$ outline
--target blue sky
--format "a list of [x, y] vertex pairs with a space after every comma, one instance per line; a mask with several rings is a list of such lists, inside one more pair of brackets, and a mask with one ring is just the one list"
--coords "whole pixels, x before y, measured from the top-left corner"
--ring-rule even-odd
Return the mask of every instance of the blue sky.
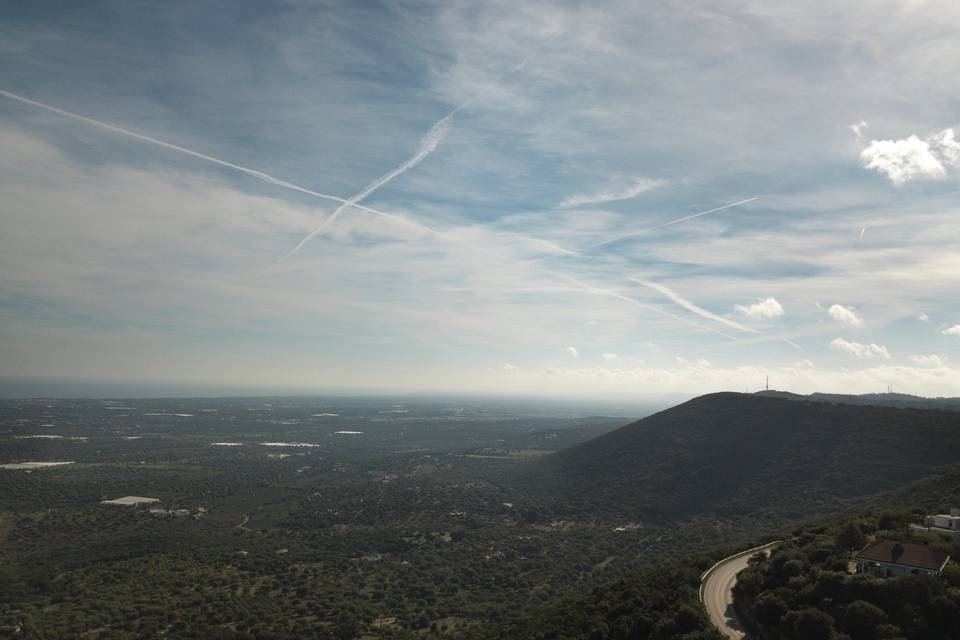
[[755, 390], [769, 373], [773, 386], [799, 392], [899, 390], [930, 395], [960, 395], [960, 228], [957, 224], [960, 147], [953, 134], [960, 111], [960, 5], [934, 1], [744, 2], [457, 2], [261, 2], [246, 8], [226, 2], [20, 3], [0, 24], [0, 376], [331, 390], [468, 391], [595, 396]]

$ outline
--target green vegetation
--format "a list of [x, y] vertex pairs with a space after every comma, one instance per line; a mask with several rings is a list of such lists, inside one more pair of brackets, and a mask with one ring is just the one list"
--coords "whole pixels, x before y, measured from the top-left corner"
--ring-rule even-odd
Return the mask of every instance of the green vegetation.
[[[851, 575], [849, 564], [852, 555], [870, 539], [880, 537], [909, 541], [913, 539], [907, 523], [913, 519], [909, 513], [887, 512], [876, 516], [865, 516], [828, 527], [805, 528], [794, 532], [794, 536], [766, 557], [759, 555], [751, 559], [751, 565], [740, 574], [734, 591], [737, 603], [767, 640], [829, 640], [845, 638], [852, 640], [876, 640], [902, 638], [913, 640], [944, 640], [960, 638], [960, 565], [950, 562], [942, 576], [913, 575], [901, 577], [879, 578], [866, 575]], [[960, 556], [960, 546], [943, 541], [932, 541], [956, 558]]]
[[[74, 460], [72, 465], [27, 471], [0, 471], [0, 638], [391, 638], [538, 639], [595, 638], [703, 640], [716, 637], [696, 600], [701, 571], [729, 553], [771, 539], [822, 514], [833, 517], [881, 506], [889, 511], [884, 526], [901, 526], [912, 516], [901, 511], [955, 504], [960, 476], [945, 474], [907, 485], [937, 472], [958, 453], [957, 414], [839, 406], [725, 394], [700, 399], [618, 430], [622, 420], [545, 414], [543, 407], [352, 399], [146, 400], [120, 403], [31, 401], [0, 403], [0, 462]], [[131, 508], [99, 504], [127, 494], [160, 498], [160, 504]], [[186, 517], [150, 513], [151, 507], [188, 510]], [[311, 447], [263, 446], [263, 442], [307, 443]]]

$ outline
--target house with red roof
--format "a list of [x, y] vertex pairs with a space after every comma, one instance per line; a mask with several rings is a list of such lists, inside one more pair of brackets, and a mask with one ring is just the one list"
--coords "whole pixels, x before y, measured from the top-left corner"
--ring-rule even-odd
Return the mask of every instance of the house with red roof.
[[854, 557], [858, 573], [882, 577], [892, 577], [923, 574], [930, 575], [940, 575], [951, 557], [943, 550], [927, 545], [901, 542], [889, 540], [880, 540], [867, 546]]

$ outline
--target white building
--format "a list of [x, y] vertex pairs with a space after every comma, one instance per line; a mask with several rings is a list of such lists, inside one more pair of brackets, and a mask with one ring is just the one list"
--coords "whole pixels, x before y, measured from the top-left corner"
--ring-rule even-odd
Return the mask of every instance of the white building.
[[925, 516], [923, 520], [925, 526], [946, 529], [953, 531], [960, 531], [960, 509], [952, 508], [949, 515], [945, 514]]
[[949, 514], [928, 515], [923, 518], [923, 527], [914, 526], [914, 530], [918, 533], [922, 532], [930, 534], [937, 534], [949, 537], [956, 541], [960, 541], [960, 509], [952, 508]]
[[143, 504], [148, 504], [160, 502], [157, 498], [137, 496], [125, 496], [123, 497], [110, 500], [101, 500], [101, 504], [110, 505], [136, 507]]

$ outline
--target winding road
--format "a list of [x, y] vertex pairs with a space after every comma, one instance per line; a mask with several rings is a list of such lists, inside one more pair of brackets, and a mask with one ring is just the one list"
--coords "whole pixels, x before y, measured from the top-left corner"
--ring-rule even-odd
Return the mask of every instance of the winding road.
[[732, 640], [742, 640], [750, 638], [748, 632], [737, 616], [733, 606], [733, 589], [738, 575], [748, 564], [750, 557], [760, 550], [768, 554], [780, 541], [775, 541], [768, 544], [741, 552], [720, 561], [705, 573], [701, 579], [700, 598], [712, 622], [723, 635]]

